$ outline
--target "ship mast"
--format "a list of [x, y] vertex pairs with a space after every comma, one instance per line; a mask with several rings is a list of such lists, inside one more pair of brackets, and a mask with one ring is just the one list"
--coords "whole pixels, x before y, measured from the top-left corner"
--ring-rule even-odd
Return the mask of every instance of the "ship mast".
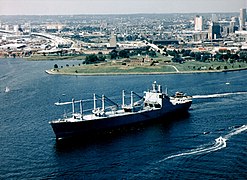
[[105, 97], [106, 96], [102, 95], [102, 109], [103, 113], [105, 109]]
[[133, 91], [131, 91], [131, 107], [133, 107]]
[[96, 103], [97, 99], [96, 98], [96, 94], [93, 94], [94, 104], [94, 111], [96, 108]]
[[73, 98], [72, 100], [72, 112], [74, 115], [75, 111], [75, 103]]
[[83, 109], [82, 100], [80, 100], [80, 112], [81, 116], [83, 113]]
[[125, 91], [123, 89], [122, 94], [122, 107], [126, 106], [125, 105]]

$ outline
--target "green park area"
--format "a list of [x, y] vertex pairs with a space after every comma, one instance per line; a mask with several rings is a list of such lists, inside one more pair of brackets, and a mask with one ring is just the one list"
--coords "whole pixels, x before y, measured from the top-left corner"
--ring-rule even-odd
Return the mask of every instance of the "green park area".
[[193, 60], [182, 62], [184, 63], [176, 63], [171, 61], [166, 57], [162, 58], [154, 58], [153, 60], [142, 62], [141, 60], [135, 59], [133, 60], [129, 59], [111, 60], [107, 62], [102, 62], [95, 64], [74, 64], [70, 65], [66, 64], [62, 65], [55, 64], [53, 68], [47, 72], [51, 74], [59, 74], [82, 75], [104, 75], [125, 74], [155, 74], [178, 73], [189, 73], [212, 72], [220, 72], [225, 71], [240, 70], [247, 69], [247, 62], [233, 62], [235, 63], [214, 61], [208, 62], [201, 62]]
[[170, 51], [165, 49], [162, 54], [149, 49], [145, 50], [138, 50], [134, 51], [122, 50], [113, 50], [108, 54], [103, 54], [102, 52], [98, 52], [98, 54], [81, 54], [61, 55], [55, 54], [37, 55], [27, 58], [27, 60], [79, 60], [79, 63], [75, 64], [69, 63], [66, 64], [62, 61], [56, 64], [49, 70], [45, 71], [50, 74], [60, 74], [83, 75], [103, 75], [126, 74], [154, 74], [177, 73], [189, 73], [212, 72], [217, 72], [239, 70], [247, 69], [247, 52], [240, 52], [236, 53], [228, 52], [224, 52], [213, 54], [206, 52], [194, 52], [190, 50]]

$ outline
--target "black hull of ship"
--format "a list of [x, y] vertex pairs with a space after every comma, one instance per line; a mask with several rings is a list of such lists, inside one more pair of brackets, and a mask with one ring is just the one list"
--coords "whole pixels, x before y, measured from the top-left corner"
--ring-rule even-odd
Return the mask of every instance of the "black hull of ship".
[[162, 109], [147, 111], [139, 113], [137, 112], [109, 118], [109, 117], [96, 120], [87, 120], [72, 122], [67, 122], [63, 121], [58, 123], [50, 123], [56, 136], [56, 140], [71, 138], [71, 137], [80, 136], [85, 136], [98, 135], [108, 131], [118, 129], [120, 128], [138, 124], [141, 123], [151, 122], [159, 120], [159, 121], [166, 122], [168, 117], [174, 115], [178, 116], [183, 114], [183, 113], [187, 112], [191, 105], [191, 101], [187, 103], [178, 105], [169, 108], [169, 111], [166, 107], [167, 110], [162, 110]]

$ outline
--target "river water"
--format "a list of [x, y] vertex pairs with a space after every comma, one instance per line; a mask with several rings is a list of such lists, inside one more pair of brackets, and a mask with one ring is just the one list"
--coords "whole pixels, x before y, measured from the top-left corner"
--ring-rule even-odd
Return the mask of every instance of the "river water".
[[[57, 61], [31, 62], [18, 59], [0, 59], [0, 66], [0, 160], [0, 179], [149, 179], [153, 178], [160, 179], [247, 179], [247, 81], [247, 71], [242, 71], [219, 73], [191, 74], [149, 75], [94, 76], [62, 76], [45, 74], [45, 70], [51, 68], [56, 64], [65, 66], [67, 64], [78, 64], [80, 61]], [[121, 100], [121, 92], [124, 88], [128, 92], [132, 90], [140, 94], [149, 87], [154, 80], [168, 88], [168, 92], [172, 94], [179, 90], [193, 96], [193, 103], [187, 116], [169, 120], [169, 123], [159, 123], [142, 126], [121, 133], [95, 139], [84, 141], [77, 140], [70, 143], [62, 144], [56, 144], [55, 136], [48, 122], [59, 117], [65, 112], [69, 111], [70, 107], [55, 107], [54, 103], [60, 100], [65, 101], [73, 99], [91, 99], [93, 93], [104, 94], [110, 98]], [[5, 93], [6, 86], [10, 91]]]

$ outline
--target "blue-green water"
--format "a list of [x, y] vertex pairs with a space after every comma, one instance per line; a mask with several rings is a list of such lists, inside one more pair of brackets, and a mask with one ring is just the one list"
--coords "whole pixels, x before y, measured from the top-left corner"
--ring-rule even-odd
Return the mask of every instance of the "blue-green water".
[[[71, 64], [78, 64], [78, 62], [57, 61], [41, 62], [31, 62], [15, 59], [0, 59], [0, 66], [0, 161], [0, 179], [141, 179], [228, 179], [247, 179], [247, 81], [247, 71], [232, 72], [224, 73], [157, 75], [102, 76], [59, 76], [46, 74], [43, 70], [52, 68], [55, 63], [60, 65]], [[64, 100], [92, 98], [92, 93], [103, 94], [109, 97], [121, 99], [121, 93], [123, 89], [140, 93], [148, 88], [154, 80], [163, 85], [168, 87], [171, 94], [177, 91], [182, 91], [194, 97], [193, 102], [188, 116], [175, 119], [171, 123], [154, 124], [106, 137], [86, 141], [78, 141], [62, 145], [57, 144], [51, 127], [48, 122], [60, 116], [71, 107], [61, 108], [55, 107], [54, 103], [60, 99]], [[224, 140], [218, 142], [214, 141], [221, 136]], [[11, 91], [4, 93], [6, 85]]]

